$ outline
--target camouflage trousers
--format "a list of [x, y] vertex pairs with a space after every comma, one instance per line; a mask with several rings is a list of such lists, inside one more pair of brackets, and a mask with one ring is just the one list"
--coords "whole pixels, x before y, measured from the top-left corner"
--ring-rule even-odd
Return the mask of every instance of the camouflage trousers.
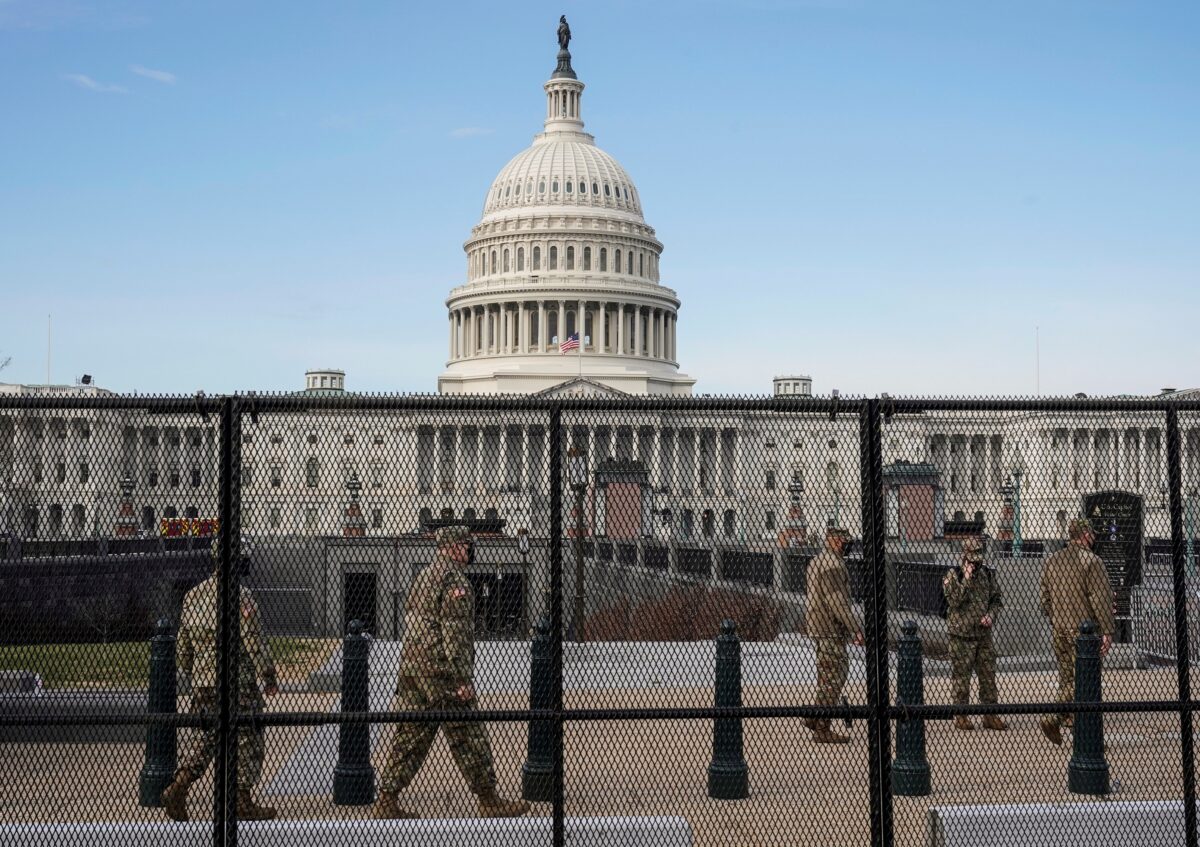
[[[480, 795], [495, 788], [497, 782], [489, 740], [484, 724], [477, 721], [440, 723], [454, 761], [473, 794]], [[397, 725], [388, 758], [380, 776], [379, 791], [387, 793], [396, 793], [409, 785], [424, 763], [439, 728], [438, 723], [405, 723]], [[443, 680], [401, 676], [397, 689], [400, 700], [399, 709], [405, 711], [450, 710], [470, 711], [476, 707], [474, 699], [465, 703], [455, 696], [456, 687]]]
[[[1076, 634], [1071, 632], [1065, 633], [1054, 632], [1052, 638], [1052, 644], [1058, 668], [1058, 683], [1057, 702], [1069, 702], [1074, 700], [1075, 690], [1075, 662]], [[1068, 716], [1065, 712], [1051, 716], [1061, 726]]]
[[949, 642], [949, 650], [952, 674], [952, 699], [955, 704], [968, 704], [970, 699], [970, 687], [972, 672], [978, 676], [979, 698], [980, 703], [998, 703], [998, 695], [996, 681], [996, 656], [992, 635], [989, 631], [979, 638], [964, 638], [950, 635]]
[[[239, 790], [252, 790], [260, 780], [265, 754], [264, 736], [261, 728], [240, 727], [238, 731], [237, 742], [237, 782]], [[180, 770], [186, 770], [194, 779], [198, 779], [206, 770], [214, 758], [218, 741], [217, 729], [192, 729], [179, 764]], [[211, 688], [200, 688], [193, 691], [189, 712], [195, 714], [205, 713], [215, 715], [218, 709], [217, 691]], [[252, 693], [243, 687], [239, 695], [239, 711], [261, 711], [264, 705], [256, 685]]]
[[815, 638], [817, 677], [816, 705], [825, 706], [838, 705], [848, 676], [849, 663], [847, 649], [844, 640], [831, 638]]

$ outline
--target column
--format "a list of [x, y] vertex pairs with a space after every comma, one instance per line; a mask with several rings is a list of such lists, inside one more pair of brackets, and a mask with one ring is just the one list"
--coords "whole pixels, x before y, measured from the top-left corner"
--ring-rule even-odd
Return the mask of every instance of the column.
[[521, 426], [521, 442], [522, 456], [520, 486], [522, 491], [529, 491], [532, 486], [532, 481], [530, 477], [530, 429], [528, 425]]
[[449, 316], [449, 356], [452, 361], [455, 357], [454, 340], [454, 317], [452, 311]]
[[634, 356], [642, 356], [642, 321], [641, 306], [636, 306], [634, 312]]
[[564, 329], [566, 325], [565, 317], [566, 309], [565, 305], [566, 301], [559, 299], [558, 304], [557, 331], [560, 345], [565, 340], [566, 336]]
[[518, 351], [523, 354], [528, 352], [528, 337], [527, 314], [525, 307], [525, 301], [521, 300], [518, 305]]
[[597, 352], [602, 354], [607, 352], [607, 333], [606, 320], [607, 316], [606, 309], [607, 303], [602, 300], [599, 304], [599, 325], [597, 329], [597, 334], [599, 342]]
[[660, 425], [655, 425], [654, 430], [651, 461], [649, 469], [649, 481], [652, 489], [660, 488], [663, 484], [661, 471], [662, 429]]
[[660, 310], [660, 323], [661, 327], [660, 342], [660, 350], [659, 352], [660, 358], [666, 359], [670, 358], [667, 352], [667, 330], [668, 318], [666, 310]]
[[494, 332], [494, 327], [491, 315], [491, 306], [485, 304], [483, 308], [483, 318], [485, 338], [484, 351], [485, 356], [491, 354]]
[[647, 325], [646, 329], [647, 335], [647, 356], [654, 359], [655, 355], [657, 341], [656, 332], [656, 310], [652, 307], [647, 310]]
[[453, 473], [452, 484], [455, 492], [461, 492], [465, 487], [463, 484], [464, 469], [463, 432], [463, 427], [459, 426], [455, 426], [455, 439], [454, 446], [455, 454], [453, 464]]
[[484, 461], [483, 451], [484, 441], [484, 426], [481, 424], [475, 427], [474, 432], [473, 461], [472, 465], [473, 475], [473, 490], [478, 493], [482, 488], [482, 469]]
[[547, 346], [547, 336], [546, 313], [545, 300], [538, 299], [538, 322], [539, 326], [538, 343], [538, 352], [542, 353], [546, 352]]
[[617, 349], [618, 355], [625, 355], [625, 308], [624, 303], [618, 303]]

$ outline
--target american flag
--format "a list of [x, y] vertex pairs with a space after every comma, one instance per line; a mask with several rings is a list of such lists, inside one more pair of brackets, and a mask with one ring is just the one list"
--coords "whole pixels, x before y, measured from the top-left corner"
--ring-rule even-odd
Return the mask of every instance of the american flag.
[[568, 338], [560, 343], [560, 354], [564, 354], [571, 350], [579, 348], [580, 344], [578, 331], [567, 337]]

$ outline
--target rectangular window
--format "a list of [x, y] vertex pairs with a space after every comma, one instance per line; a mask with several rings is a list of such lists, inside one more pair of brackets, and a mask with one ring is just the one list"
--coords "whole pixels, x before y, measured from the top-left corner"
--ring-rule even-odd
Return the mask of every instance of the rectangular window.
[[276, 488], [281, 487], [282, 479], [282, 467], [278, 464], [272, 464], [270, 467], [270, 481], [271, 487]]
[[950, 481], [950, 489], [952, 493], [957, 491], [957, 474], [951, 474]]
[[385, 436], [381, 433], [376, 433], [374, 436], [373, 443], [376, 445], [383, 445], [385, 442]]
[[89, 479], [89, 465], [85, 462], [81, 462], [79, 465], [79, 483], [87, 483]]
[[383, 514], [382, 509], [377, 508], [372, 510], [372, 520], [371, 524], [373, 528], [381, 528], [383, 524]]
[[250, 488], [253, 483], [253, 466], [249, 463], [244, 462], [242, 465], [242, 483], [243, 488]]
[[315, 530], [317, 524], [317, 509], [309, 507], [305, 511], [305, 530]]
[[767, 491], [774, 491], [776, 486], [775, 470], [767, 470], [765, 476], [765, 487]]
[[383, 474], [384, 467], [382, 463], [374, 463], [371, 468], [371, 477], [370, 484], [373, 489], [378, 489], [382, 488]]
[[34, 483], [40, 483], [43, 481], [43, 463], [39, 460], [34, 463]]
[[65, 466], [65, 462], [57, 462], [55, 468], [55, 481], [60, 484], [65, 483], [66, 475]]
[[277, 507], [270, 510], [269, 517], [269, 525], [273, 528], [278, 528], [280, 525], [280, 511]]
[[767, 511], [765, 514], [765, 528], [771, 531], [775, 530], [776, 526], [775, 511]]
[[192, 468], [190, 478], [191, 486], [194, 488], [199, 488], [201, 484], [201, 472], [199, 468]]
[[181, 480], [181, 476], [178, 469], [172, 469], [169, 475], [169, 483], [171, 487], [179, 487]]
[[151, 468], [147, 474], [147, 487], [156, 487], [159, 483], [159, 474], [157, 469]]

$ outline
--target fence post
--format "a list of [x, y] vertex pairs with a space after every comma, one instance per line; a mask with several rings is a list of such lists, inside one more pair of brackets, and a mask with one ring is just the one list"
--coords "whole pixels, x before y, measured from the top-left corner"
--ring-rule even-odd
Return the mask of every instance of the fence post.
[[[896, 755], [891, 772], [893, 793], [902, 796], [925, 796], [931, 794], [931, 780], [930, 767], [926, 754], [924, 718], [898, 720], [896, 731]], [[923, 650], [916, 623], [910, 619], [901, 624], [902, 635], [898, 643], [897, 672], [898, 677], [897, 706], [924, 705], [923, 677]]]
[[550, 522], [549, 531], [550, 553], [550, 668], [550, 698], [555, 717], [552, 723], [553, 762], [552, 793], [552, 847], [565, 847], [565, 785], [563, 695], [563, 562], [562, 488], [563, 483], [561, 406], [553, 403], [548, 414], [548, 465]]
[[240, 546], [240, 408], [238, 398], [226, 396], [220, 400], [219, 532], [218, 537], [218, 626], [216, 636], [217, 703], [216, 726], [216, 747], [214, 759], [214, 843], [226, 847], [237, 847], [238, 835], [236, 792], [238, 765], [238, 731], [240, 722], [247, 719], [239, 714], [237, 702], [240, 577], [236, 563]]
[[[177, 765], [176, 727], [165, 723], [147, 725], [145, 761], [139, 777], [139, 805], [143, 807], [159, 807], [161, 794], [172, 781]], [[164, 618], [157, 622], [156, 633], [150, 640], [148, 696], [148, 714], [175, 714], [177, 709], [176, 664], [176, 639], [172, 634], [170, 622]]]
[[1182, 453], [1177, 410], [1172, 403], [1167, 403], [1165, 427], [1170, 526], [1176, 636], [1176, 661], [1180, 714], [1180, 727], [1185, 841], [1188, 847], [1198, 847], [1193, 712], [1189, 705], [1191, 700], [1190, 657], [1187, 576], [1185, 569], [1185, 544], [1191, 544], [1191, 527], [1186, 542], [1184, 536], [1182, 489]]
[[[1068, 765], [1068, 789], [1073, 793], [1095, 795], [1109, 794], [1109, 766], [1104, 758], [1103, 739], [1103, 716], [1101, 712], [1089, 711], [1075, 714], [1073, 734], [1073, 754]], [[1082, 703], [1101, 702], [1101, 661], [1100, 650], [1101, 640], [1095, 623], [1089, 620], [1082, 622], [1076, 644], [1075, 701]]]
[[[742, 717], [719, 717], [714, 720], [713, 739], [713, 757], [708, 769], [708, 796], [717, 799], [743, 799], [748, 797], [748, 768], [743, 755]], [[727, 618], [720, 625], [720, 633], [716, 640], [714, 707], [738, 708], [742, 707], [740, 642], [736, 634], [736, 624]]]
[[[522, 767], [522, 799], [534, 802], [549, 802], [553, 799], [554, 755], [553, 727], [551, 721], [530, 721], [528, 728], [527, 758]], [[535, 625], [531, 648], [529, 701], [530, 709], [552, 709], [551, 677], [552, 669], [550, 622], [547, 616], [542, 616]]]
[[[339, 757], [334, 770], [333, 801], [334, 805], [353, 806], [369, 805], [374, 801], [375, 773], [370, 760], [370, 725], [366, 723], [352, 724], [341, 723], [339, 727]], [[349, 630], [343, 641], [341, 692], [341, 712], [369, 712], [369, 660], [370, 638], [364, 631], [364, 623], [356, 619], [349, 624]]]

